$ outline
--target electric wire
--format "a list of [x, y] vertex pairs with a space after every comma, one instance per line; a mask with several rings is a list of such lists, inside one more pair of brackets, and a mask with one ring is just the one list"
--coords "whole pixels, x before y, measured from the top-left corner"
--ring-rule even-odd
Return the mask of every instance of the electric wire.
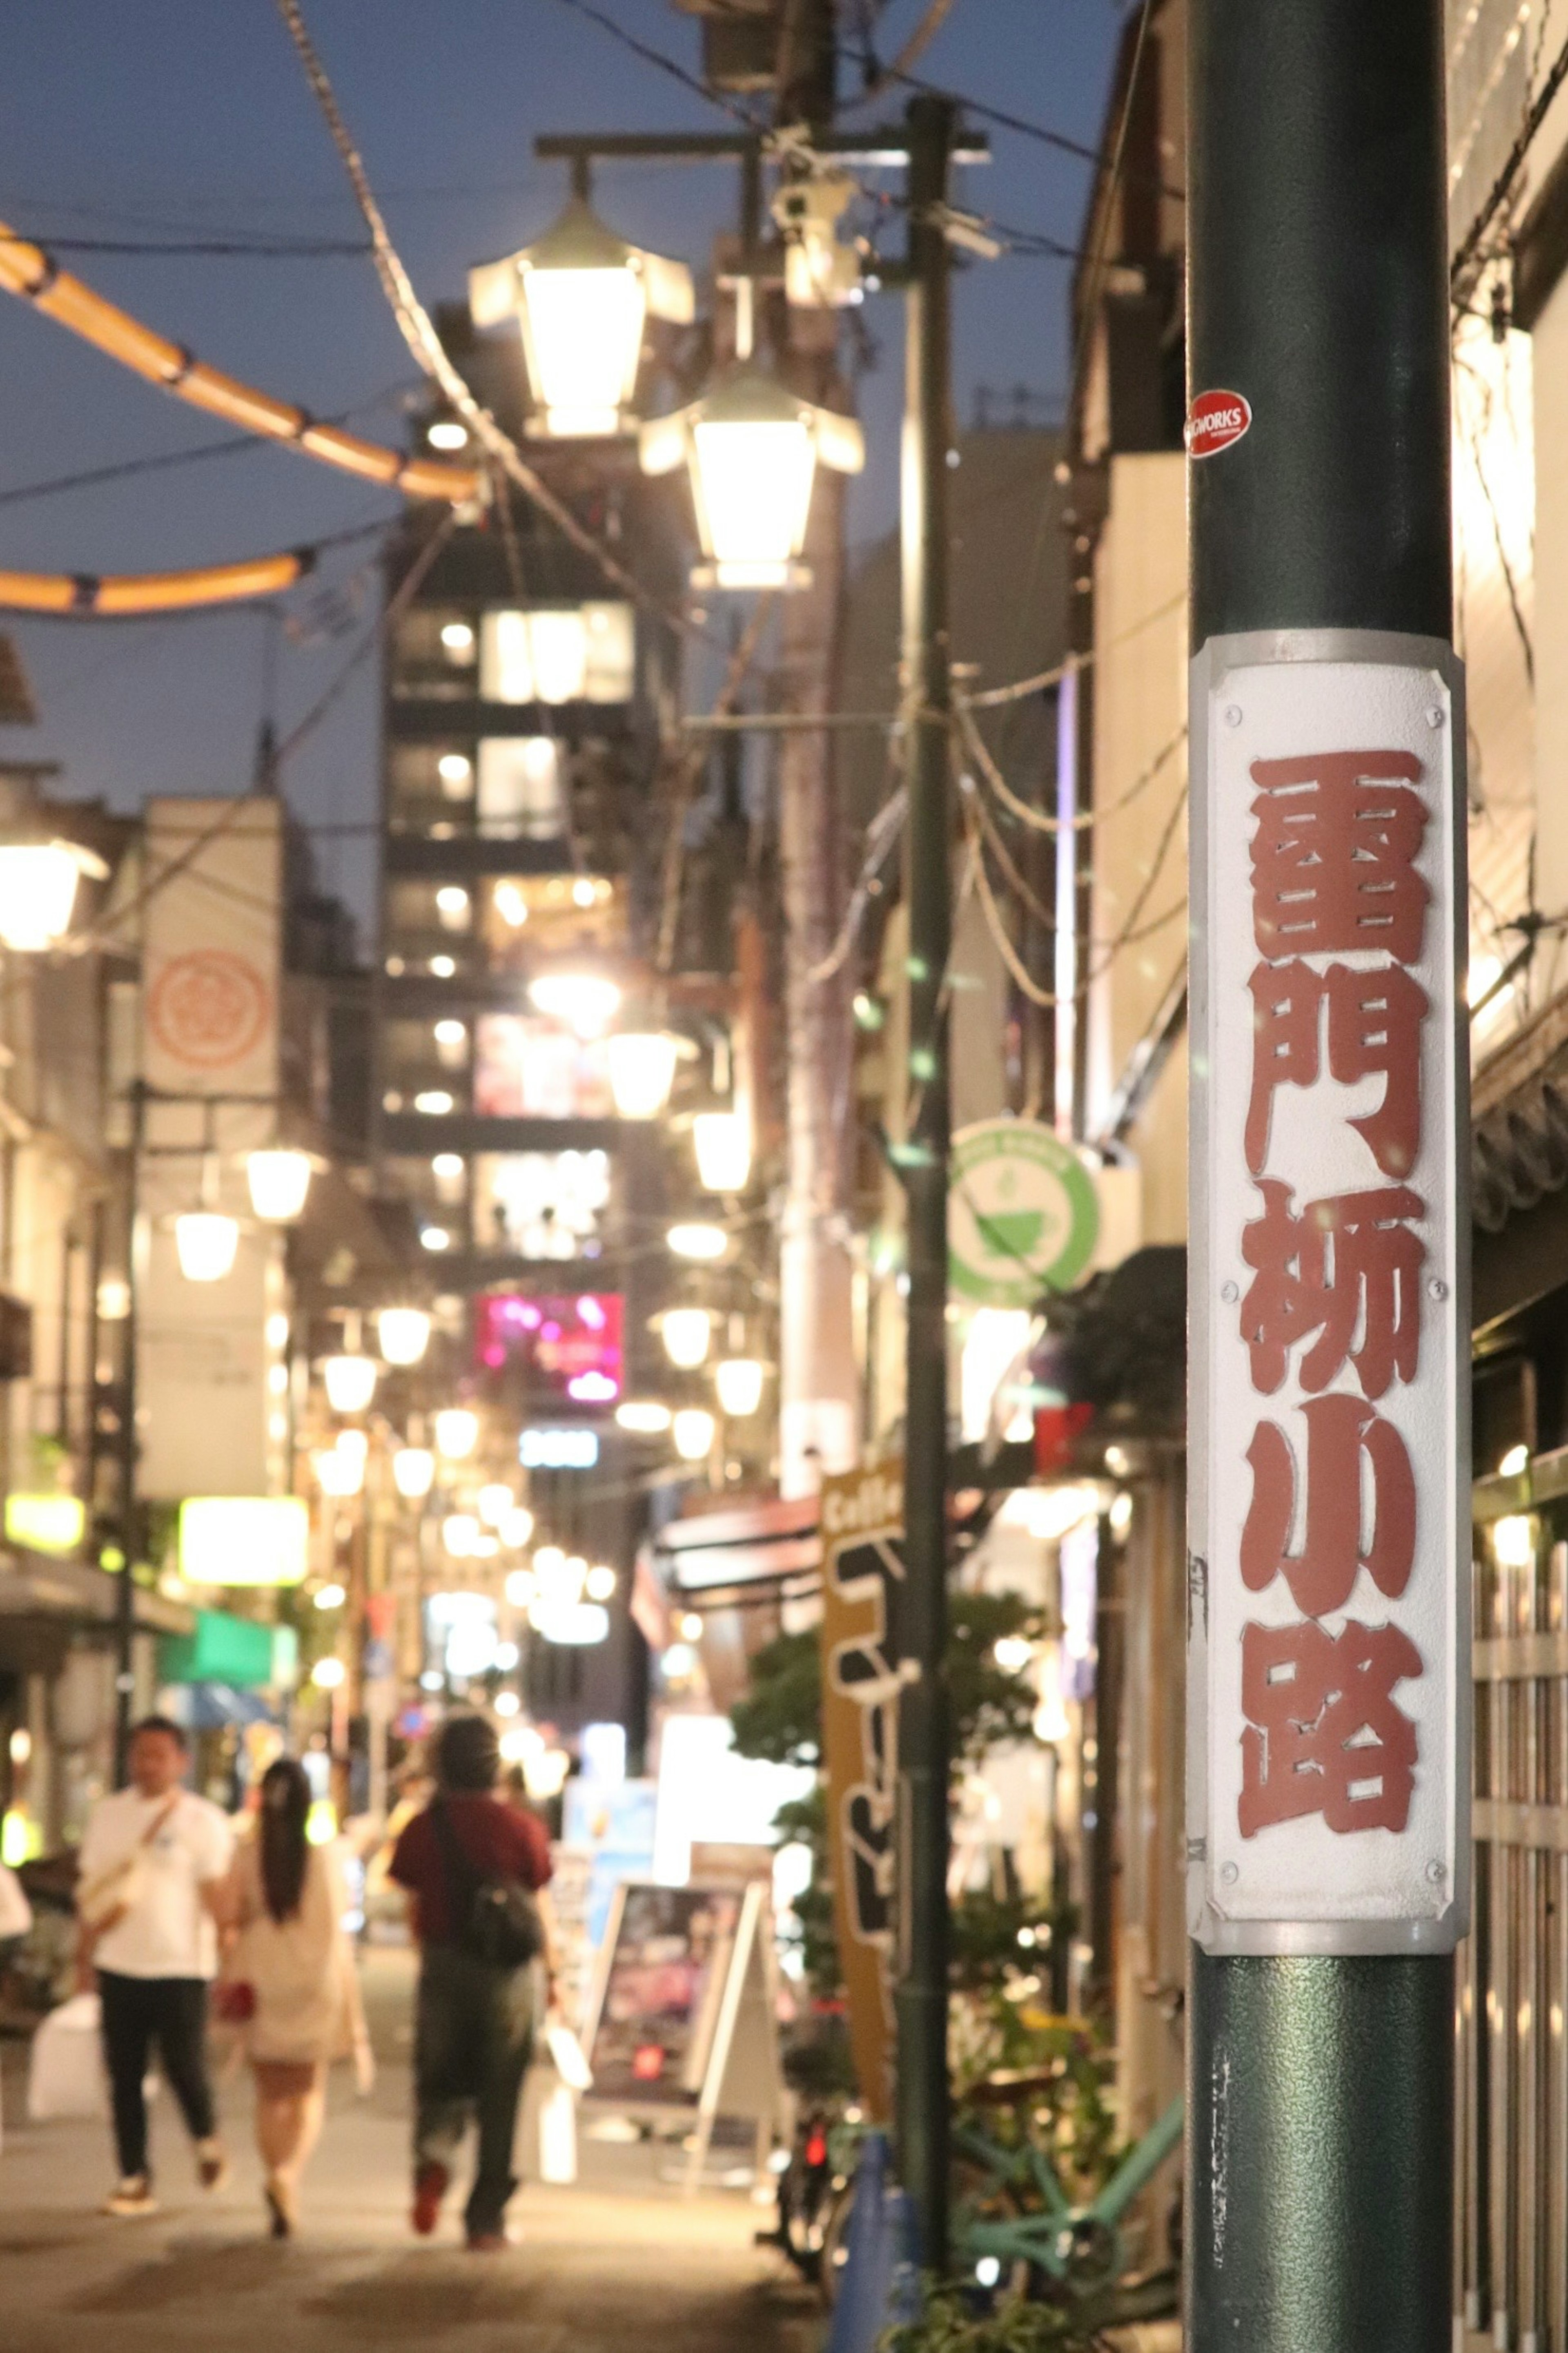
[[47, 240], [52, 251], [128, 257], [176, 258], [239, 258], [298, 259], [368, 258], [372, 249], [367, 240], [305, 238], [260, 241], [234, 238], [172, 239], [128, 239], [54, 235]]
[[1568, 77], [1568, 45], [1566, 41], [1527, 111], [1521, 130], [1468, 232], [1454, 255], [1449, 270], [1450, 293], [1457, 301], [1468, 301], [1487, 258], [1481, 248], [1491, 225], [1510, 196], [1519, 174], [1558, 92]]
[[668, 54], [638, 37], [591, 0], [558, 0], [558, 4], [593, 24], [642, 61], [679, 83], [685, 90], [731, 116], [748, 129], [761, 132], [768, 126], [757, 116], [708, 86], [704, 80]]
[[1050, 835], [1086, 830], [1114, 817], [1141, 797], [1186, 741], [1188, 730], [1184, 722], [1118, 798], [1106, 807], [1080, 812], [1065, 821], [1030, 806], [1011, 791], [970, 712], [960, 704], [957, 712], [964, 740], [993, 792], [1013, 816], [1033, 830]]

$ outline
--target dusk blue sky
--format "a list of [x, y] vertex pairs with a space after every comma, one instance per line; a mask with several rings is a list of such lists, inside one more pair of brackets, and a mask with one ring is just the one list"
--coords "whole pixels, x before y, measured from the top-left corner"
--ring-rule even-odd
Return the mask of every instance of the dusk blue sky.
[[[0, 130], [0, 217], [43, 239], [277, 234], [354, 237], [360, 220], [276, 7], [259, 0], [11, 0]], [[461, 296], [468, 264], [524, 244], [559, 210], [564, 180], [531, 153], [542, 130], [720, 128], [725, 118], [557, 0], [308, 0], [307, 16], [401, 249], [426, 304]], [[257, 449], [114, 483], [6, 504], [4, 493], [59, 475], [222, 439], [224, 427], [146, 386], [17, 301], [0, 296], [0, 355], [6, 429], [0, 462], [0, 565], [50, 570], [139, 570], [223, 560], [312, 540], [391, 511], [387, 496], [285, 450]], [[5, 756], [61, 761], [66, 789], [131, 807], [153, 791], [233, 793], [248, 779], [259, 707], [264, 624], [252, 612], [151, 624], [4, 622], [16, 638], [40, 704], [41, 725], [0, 733]], [[62, 255], [92, 284], [216, 364], [322, 415], [354, 408], [362, 430], [395, 438], [398, 396], [416, 374], [365, 259], [184, 259]], [[921, 72], [1087, 142], [1097, 137], [1121, 16], [1112, 0], [959, 0]], [[963, 274], [955, 311], [959, 414], [982, 383], [1060, 396], [1066, 371], [1066, 267], [1013, 257]], [[624, 235], [700, 265], [735, 205], [732, 169], [614, 168], [600, 173], [595, 201]], [[372, 664], [284, 779], [289, 799], [308, 821], [354, 825], [374, 815], [376, 689]], [[1033, 141], [993, 128], [994, 164], [968, 174], [961, 200], [997, 219], [1073, 241], [1079, 228], [1088, 166]], [[896, 299], [883, 295], [865, 313], [881, 356], [862, 398], [871, 457], [851, 513], [858, 541], [893, 523], [902, 332]], [[284, 729], [319, 695], [346, 650], [342, 641], [281, 650], [278, 699]], [[699, 28], [662, 0], [603, 0], [624, 26], [695, 69]], [[322, 871], [363, 912], [374, 873], [368, 839], [322, 836]], [[921, 0], [890, 0], [880, 45], [890, 55], [920, 14]], [[372, 542], [331, 557], [321, 577], [343, 580], [374, 550]]]

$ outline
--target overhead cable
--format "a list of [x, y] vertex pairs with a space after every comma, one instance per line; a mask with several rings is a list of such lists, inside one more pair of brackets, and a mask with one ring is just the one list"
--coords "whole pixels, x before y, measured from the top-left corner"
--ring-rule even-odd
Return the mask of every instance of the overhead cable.
[[1067, 831], [1087, 831], [1114, 817], [1141, 797], [1186, 741], [1188, 730], [1184, 721], [1117, 799], [1106, 806], [1096, 806], [1063, 821], [1025, 802], [1010, 789], [970, 712], [961, 706], [958, 714], [965, 743], [994, 796], [1016, 818], [1033, 830], [1052, 835]]
[[366, 240], [305, 238], [265, 240], [233, 238], [174, 239], [117, 239], [54, 235], [47, 240], [53, 251], [127, 257], [189, 258], [329, 259], [368, 259], [372, 248]]
[[1455, 254], [1450, 268], [1450, 290], [1454, 300], [1467, 302], [1486, 263], [1482, 245], [1491, 225], [1510, 197], [1520, 171], [1558, 92], [1568, 77], [1568, 45], [1566, 41], [1525, 114], [1521, 129], [1477, 216]]
[[47, 250], [0, 224], [0, 286], [146, 380], [183, 401], [277, 444], [292, 447], [339, 470], [399, 489], [409, 496], [468, 502], [479, 494], [482, 479], [476, 470], [404, 454], [315, 419], [307, 409], [278, 399], [200, 361], [186, 349], [146, 326], [58, 265]]
[[403, 337], [422, 370], [437, 384], [454, 410], [466, 421], [484, 449], [573, 545], [594, 561], [603, 575], [637, 603], [683, 633], [702, 635], [684, 612], [656, 596], [619, 563], [606, 543], [589, 531], [528, 463], [515, 443], [478, 399], [450, 358], [393, 242], [330, 80], [307, 28], [298, 0], [277, 2], [372, 237], [374, 267]]

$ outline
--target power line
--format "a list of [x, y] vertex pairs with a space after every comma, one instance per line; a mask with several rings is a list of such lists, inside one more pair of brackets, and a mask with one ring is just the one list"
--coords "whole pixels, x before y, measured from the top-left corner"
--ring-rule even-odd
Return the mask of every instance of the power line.
[[716, 107], [752, 130], [762, 132], [768, 125], [749, 111], [713, 90], [668, 54], [638, 38], [592, 0], [559, 0], [559, 4], [591, 22], [637, 57], [711, 106]]
[[299, 238], [267, 241], [229, 238], [176, 240], [96, 238], [54, 236], [47, 240], [53, 250], [103, 255], [192, 258], [324, 259], [366, 259], [373, 249], [366, 240]]
[[[890, 67], [885, 69], [885, 78], [922, 94], [948, 97], [967, 113], [1085, 162], [1098, 164], [1101, 153], [1098, 148], [963, 92], [957, 92], [915, 75]], [[1166, 185], [1158, 175], [1138, 174], [1133, 176], [1177, 202], [1185, 203], [1185, 190]], [[578, 5], [578, 0], [566, 0], [566, 5]]]

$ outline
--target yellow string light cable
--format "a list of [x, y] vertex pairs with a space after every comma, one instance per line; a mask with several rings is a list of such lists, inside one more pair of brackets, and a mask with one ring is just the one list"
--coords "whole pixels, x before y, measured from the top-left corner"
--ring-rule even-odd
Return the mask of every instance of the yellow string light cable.
[[409, 496], [466, 503], [482, 495], [483, 477], [478, 470], [402, 453], [314, 418], [307, 409], [281, 400], [213, 367], [110, 301], [55, 261], [49, 252], [0, 223], [0, 286], [132, 372], [182, 401], [263, 438], [299, 449], [318, 460], [369, 480], [397, 488]]

